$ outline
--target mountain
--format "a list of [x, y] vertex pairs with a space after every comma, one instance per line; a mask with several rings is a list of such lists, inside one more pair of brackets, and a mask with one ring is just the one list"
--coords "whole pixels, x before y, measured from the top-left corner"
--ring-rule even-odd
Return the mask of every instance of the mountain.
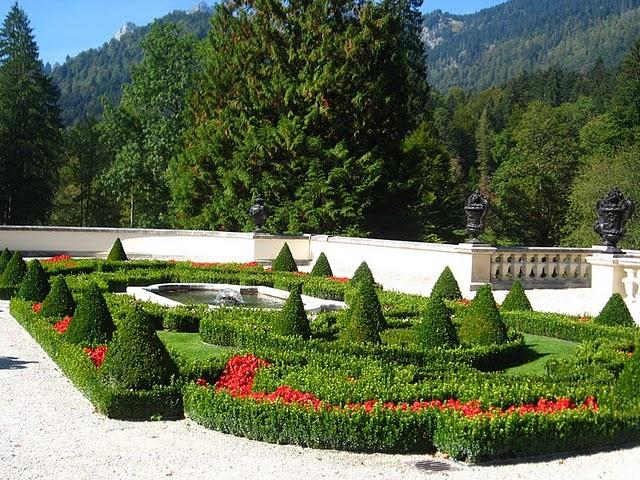
[[512, 0], [505, 3], [468, 15], [451, 15], [438, 10], [424, 17], [422, 37], [427, 51], [430, 83], [437, 89], [444, 92], [454, 86], [468, 90], [479, 90], [502, 84], [518, 75], [524, 70], [532, 71], [555, 66], [568, 70], [584, 72], [592, 68], [601, 57], [607, 66], [612, 67], [619, 63], [635, 39], [640, 38], [640, 0]]
[[[137, 64], [142, 58], [141, 42], [149, 31], [150, 25], [139, 27], [129, 22], [122, 27], [111, 40], [105, 43], [99, 48], [86, 50], [74, 57], [68, 57], [62, 65], [54, 66], [50, 73], [61, 93], [60, 100], [64, 124], [71, 125], [80, 118], [88, 116], [98, 117], [102, 112], [101, 96], [109, 104], [118, 104], [121, 95], [122, 86], [130, 81], [131, 66]], [[171, 22], [180, 25], [185, 32], [202, 39], [209, 30], [209, 20], [212, 8], [202, 1], [188, 12], [176, 11], [157, 20], [159, 22]]]

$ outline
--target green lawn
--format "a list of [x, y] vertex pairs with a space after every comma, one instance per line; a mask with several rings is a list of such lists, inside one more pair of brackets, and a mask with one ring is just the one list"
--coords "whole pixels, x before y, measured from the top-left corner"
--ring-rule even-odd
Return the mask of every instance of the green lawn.
[[225, 354], [231, 349], [227, 347], [216, 346], [203, 343], [200, 338], [199, 333], [185, 333], [162, 331], [157, 331], [159, 338], [168, 346], [172, 347], [182, 356], [196, 360], [207, 359], [221, 354]]
[[545, 363], [552, 358], [559, 358], [568, 357], [572, 355], [578, 345], [578, 343], [547, 337], [525, 334], [524, 337], [527, 352], [525, 357], [526, 363], [508, 369], [504, 372], [511, 375], [528, 374], [532, 374], [545, 375]]

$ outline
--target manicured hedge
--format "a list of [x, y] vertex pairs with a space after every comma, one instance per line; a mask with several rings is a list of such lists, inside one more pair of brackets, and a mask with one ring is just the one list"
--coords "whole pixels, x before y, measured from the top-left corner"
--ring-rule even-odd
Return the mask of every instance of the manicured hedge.
[[124, 419], [181, 418], [183, 413], [181, 390], [179, 384], [163, 387], [157, 387], [151, 390], [132, 390], [113, 387], [103, 381], [96, 368], [80, 346], [65, 342], [57, 332], [52, 329], [50, 324], [40, 316], [33, 313], [31, 309], [31, 303], [13, 298], [11, 302], [11, 313], [41, 346], [74, 384], [95, 406], [98, 411], [111, 418]]

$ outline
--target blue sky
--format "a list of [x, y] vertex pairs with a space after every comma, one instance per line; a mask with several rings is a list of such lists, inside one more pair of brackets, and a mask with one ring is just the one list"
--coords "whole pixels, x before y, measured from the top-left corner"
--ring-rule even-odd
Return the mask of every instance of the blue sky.
[[[86, 49], [99, 47], [113, 36], [124, 23], [131, 21], [139, 25], [143, 25], [176, 9], [188, 9], [197, 4], [199, 0], [19, 0], [19, 4], [28, 15], [40, 49], [41, 58], [46, 62], [54, 63], [58, 62], [62, 63], [67, 55], [72, 56]], [[453, 13], [468, 13], [500, 3], [505, 0], [424, 0], [423, 12], [439, 9]], [[0, 18], [4, 19], [7, 12], [15, 0], [0, 0]]]

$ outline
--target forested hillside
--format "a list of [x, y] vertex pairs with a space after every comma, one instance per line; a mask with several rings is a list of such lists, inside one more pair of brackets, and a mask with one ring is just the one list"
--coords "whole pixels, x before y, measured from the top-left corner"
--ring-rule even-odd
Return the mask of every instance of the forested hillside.
[[600, 57], [604, 59], [606, 66], [612, 67], [618, 64], [640, 33], [640, 0], [512, 0], [503, 4], [469, 15], [451, 15], [438, 11], [424, 17], [423, 38], [427, 46], [429, 79], [434, 87], [444, 92], [453, 86], [475, 91], [501, 84], [515, 77], [525, 70], [532, 71], [558, 66], [564, 69], [585, 72], [594, 66]]
[[[120, 40], [113, 38], [100, 48], [87, 50], [72, 58], [68, 58], [63, 65], [53, 68], [51, 75], [54, 82], [60, 89], [60, 104], [64, 123], [69, 126], [82, 117], [96, 117], [102, 113], [103, 107], [100, 100], [103, 95], [108, 104], [116, 105], [120, 99], [123, 85], [131, 81], [131, 66], [139, 63], [142, 57], [142, 41], [149, 32], [151, 26], [147, 25], [124, 35]], [[200, 39], [204, 37], [209, 29], [209, 13], [200, 11], [189, 13], [176, 11], [158, 20], [161, 23], [176, 23], [186, 32], [194, 35]]]

